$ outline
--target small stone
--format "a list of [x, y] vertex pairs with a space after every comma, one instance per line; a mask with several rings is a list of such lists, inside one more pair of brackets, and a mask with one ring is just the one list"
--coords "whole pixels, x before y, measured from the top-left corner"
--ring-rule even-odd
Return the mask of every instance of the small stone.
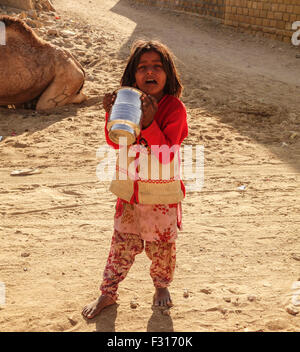
[[220, 311], [223, 309], [219, 306], [216, 306], [206, 309], [206, 312]]
[[86, 80], [89, 81], [93, 82], [95, 79], [96, 78], [92, 75], [88, 74], [86, 76]]
[[61, 31], [60, 32], [61, 36], [65, 38], [68, 38], [70, 36], [74, 36], [76, 33], [72, 31], [66, 29]]
[[264, 282], [263, 285], [265, 287], [271, 287], [271, 284], [268, 282]]
[[291, 131], [291, 134], [289, 138], [292, 139], [296, 138], [296, 137], [300, 135], [298, 133], [293, 131], [292, 133]]
[[290, 305], [286, 307], [286, 310], [289, 314], [293, 315], [297, 315], [299, 312], [299, 310], [295, 307], [291, 305]]
[[239, 290], [236, 288], [230, 288], [228, 289], [230, 293], [235, 294], [239, 294]]
[[300, 254], [295, 254], [294, 252], [292, 255], [292, 259], [297, 260], [295, 261], [300, 261]]
[[71, 316], [69, 317], [68, 318], [68, 319], [71, 325], [74, 326], [79, 322], [76, 320]]
[[232, 302], [233, 305], [235, 306], [239, 306], [240, 304], [238, 296], [237, 298], [235, 298]]
[[14, 145], [15, 148], [25, 148], [29, 146], [25, 143], [17, 142], [15, 142]]
[[23, 268], [23, 271], [27, 271], [28, 270], [25, 266], [25, 268]]
[[224, 301], [228, 303], [232, 302], [231, 301], [231, 297], [223, 297]]
[[204, 288], [199, 291], [206, 294], [211, 294], [212, 293], [212, 289], [208, 288]]
[[31, 254], [27, 252], [23, 252], [22, 254], [21, 252], [21, 257], [29, 257], [30, 255]]
[[136, 301], [137, 300], [133, 300], [130, 302], [130, 306], [132, 309], [136, 309], [139, 305]]
[[252, 302], [256, 301], [257, 297], [256, 299], [256, 296], [252, 295], [250, 295], [247, 297], [248, 301]]
[[49, 35], [53, 35], [57, 36], [58, 34], [58, 30], [53, 28], [50, 28], [47, 33]]
[[188, 298], [189, 297], [189, 293], [188, 289], [184, 289], [183, 296], [184, 298]]
[[229, 312], [228, 308], [220, 308], [221, 313], [225, 315], [226, 314]]

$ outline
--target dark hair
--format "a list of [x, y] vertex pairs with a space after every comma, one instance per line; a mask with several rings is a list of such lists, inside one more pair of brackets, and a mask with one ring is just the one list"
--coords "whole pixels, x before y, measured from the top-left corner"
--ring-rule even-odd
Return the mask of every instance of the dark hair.
[[134, 42], [132, 46], [130, 56], [127, 62], [127, 64], [120, 82], [122, 86], [134, 86], [135, 82], [135, 74], [141, 57], [144, 53], [153, 51], [160, 55], [163, 66], [165, 72], [167, 77], [166, 82], [164, 89], [164, 93], [167, 94], [172, 95], [178, 98], [180, 97], [183, 89], [183, 87], [180, 81], [179, 75], [175, 66], [172, 53], [165, 45], [158, 41], [153, 41], [139, 40]]

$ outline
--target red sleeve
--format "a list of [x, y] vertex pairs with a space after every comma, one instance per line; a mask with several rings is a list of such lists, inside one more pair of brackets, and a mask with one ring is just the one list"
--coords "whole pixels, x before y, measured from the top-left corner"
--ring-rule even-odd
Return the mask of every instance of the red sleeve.
[[[168, 151], [171, 152], [170, 156], [170, 160], [174, 159], [174, 155], [173, 151], [176, 152], [179, 148], [182, 142], [188, 135], [187, 118], [186, 110], [184, 106], [181, 102], [176, 101], [175, 107], [169, 104], [168, 108], [163, 111], [161, 116], [154, 120], [150, 126], [143, 130], [141, 134], [143, 139], [145, 139], [150, 148], [152, 145], [152, 150], [162, 164], [162, 151], [158, 153], [153, 146], [160, 147], [164, 145], [168, 147]], [[168, 162], [168, 156], [166, 156], [166, 162]], [[173, 146], [175, 147], [169, 150]]]
[[186, 113], [185, 109], [176, 109], [166, 117], [166, 120], [162, 127], [159, 127], [158, 123], [154, 120], [151, 125], [142, 131], [142, 136], [147, 142], [149, 146], [154, 145], [167, 145], [170, 147], [173, 145], [181, 145], [182, 141], [187, 137], [188, 131], [186, 119]]

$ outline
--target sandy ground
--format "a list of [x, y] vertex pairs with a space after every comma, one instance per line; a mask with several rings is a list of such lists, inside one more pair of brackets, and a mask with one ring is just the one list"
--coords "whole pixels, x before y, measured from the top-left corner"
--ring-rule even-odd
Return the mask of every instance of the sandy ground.
[[[55, 0], [56, 18], [50, 13], [40, 14], [38, 20], [43, 25], [38, 31], [42, 37], [71, 51], [85, 67], [88, 76], [84, 89], [90, 100], [78, 106], [72, 105], [41, 114], [30, 110], [0, 109], [0, 192], [1, 196], [0, 217], [0, 288], [5, 286], [5, 304], [0, 305], [0, 331], [230, 331], [300, 331], [300, 307], [296, 305], [300, 279], [300, 253], [299, 234], [300, 108], [299, 103], [300, 73], [299, 47], [237, 32], [218, 23], [200, 17], [140, 6], [126, 0]], [[141, 38], [159, 38], [173, 50], [185, 87], [183, 99], [188, 111], [189, 135], [185, 145], [204, 145], [204, 185], [201, 191], [188, 192], [183, 204], [184, 228], [177, 241], [177, 265], [175, 277], [170, 289], [174, 303], [169, 316], [152, 307], [153, 288], [149, 272], [149, 260], [144, 253], [138, 256], [127, 278], [120, 286], [118, 304], [107, 308], [97, 317], [88, 322], [80, 316], [82, 307], [98, 296], [98, 289], [109, 249], [113, 223], [114, 196], [108, 192], [108, 182], [97, 180], [96, 169], [99, 162], [96, 156], [97, 149], [104, 144], [104, 111], [101, 104], [103, 94], [117, 87], [132, 41]], [[28, 176], [11, 177], [11, 171], [29, 167], [38, 168], [41, 173]], [[58, 35], [50, 34], [49, 29], [57, 29]], [[133, 299], [138, 303], [135, 309], [130, 306]]]

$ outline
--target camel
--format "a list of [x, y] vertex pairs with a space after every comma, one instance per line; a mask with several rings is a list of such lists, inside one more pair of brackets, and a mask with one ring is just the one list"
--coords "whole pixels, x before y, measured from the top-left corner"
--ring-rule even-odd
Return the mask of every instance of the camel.
[[79, 62], [73, 57], [71, 53], [39, 38], [29, 26], [21, 20], [17, 18], [5, 15], [0, 15], [0, 22], [4, 23], [6, 34], [6, 41], [5, 45], [0, 45], [0, 106], [7, 106], [12, 105], [18, 108], [34, 108], [37, 110], [45, 110], [73, 103], [80, 103], [88, 99], [82, 92], [85, 77], [85, 73]]

